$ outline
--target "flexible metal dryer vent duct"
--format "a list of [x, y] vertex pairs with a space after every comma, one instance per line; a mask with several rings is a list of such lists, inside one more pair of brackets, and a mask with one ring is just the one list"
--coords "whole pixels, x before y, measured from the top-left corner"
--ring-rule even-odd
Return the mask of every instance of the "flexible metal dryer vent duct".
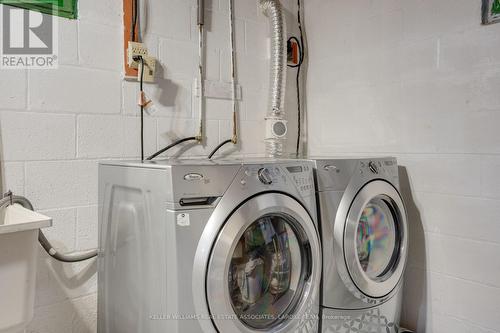
[[269, 108], [266, 117], [266, 155], [269, 157], [279, 157], [283, 155], [285, 142], [287, 131], [287, 124], [284, 109], [286, 74], [286, 31], [284, 18], [281, 4], [279, 0], [259, 0], [260, 6], [264, 14], [270, 19], [271, 35], [271, 52], [270, 87]]

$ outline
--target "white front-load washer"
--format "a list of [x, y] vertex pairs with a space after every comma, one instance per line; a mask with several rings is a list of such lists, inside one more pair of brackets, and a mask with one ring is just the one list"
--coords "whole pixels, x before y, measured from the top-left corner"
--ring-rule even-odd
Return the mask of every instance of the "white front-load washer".
[[403, 276], [407, 259], [408, 239], [407, 217], [404, 203], [399, 192], [398, 166], [395, 158], [356, 159], [350, 158], [339, 159], [319, 158], [313, 160], [315, 164], [315, 173], [323, 253], [322, 296], [321, 307], [322, 317], [321, 331], [330, 333], [345, 332], [369, 333], [378, 332], [390, 333], [399, 332]]
[[316, 204], [312, 163], [308, 161], [256, 161], [250, 162], [185, 160], [153, 162], [103, 162], [99, 168], [99, 206], [100, 225], [98, 271], [98, 333], [179, 333], [216, 332], [223, 333], [246, 332], [318, 332], [319, 286], [321, 275], [321, 249], [316, 214]]

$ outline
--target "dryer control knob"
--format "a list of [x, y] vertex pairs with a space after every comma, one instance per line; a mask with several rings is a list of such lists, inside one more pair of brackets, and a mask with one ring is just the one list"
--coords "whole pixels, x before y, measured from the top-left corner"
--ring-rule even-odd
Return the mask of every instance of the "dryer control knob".
[[261, 168], [258, 172], [258, 178], [263, 184], [270, 185], [272, 182], [272, 177], [270, 171], [266, 168]]

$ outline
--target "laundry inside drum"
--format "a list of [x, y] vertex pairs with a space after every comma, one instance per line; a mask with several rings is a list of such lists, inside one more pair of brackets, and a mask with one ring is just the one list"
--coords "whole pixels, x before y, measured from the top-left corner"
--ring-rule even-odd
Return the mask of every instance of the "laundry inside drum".
[[239, 319], [247, 326], [258, 329], [268, 328], [282, 321], [291, 310], [298, 300], [298, 292], [301, 288], [301, 277], [303, 256], [300, 244], [289, 217], [277, 214], [263, 216], [247, 228], [238, 242], [233, 254], [229, 271], [229, 284], [232, 307]]

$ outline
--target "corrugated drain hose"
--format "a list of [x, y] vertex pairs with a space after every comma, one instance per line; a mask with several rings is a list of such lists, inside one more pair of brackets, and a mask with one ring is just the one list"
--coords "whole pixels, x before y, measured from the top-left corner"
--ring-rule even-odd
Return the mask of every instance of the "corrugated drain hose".
[[[67, 263], [71, 263], [84, 261], [93, 258], [97, 256], [97, 249], [73, 254], [67, 254], [61, 253], [54, 249], [41, 230], [39, 230], [38, 239], [41, 245], [48, 254], [53, 258], [59, 261]], [[0, 200], [0, 209], [4, 208], [11, 204], [15, 203], [20, 205], [29, 210], [34, 210], [32, 205], [30, 201], [26, 198], [21, 196], [13, 196], [7, 196]]]

